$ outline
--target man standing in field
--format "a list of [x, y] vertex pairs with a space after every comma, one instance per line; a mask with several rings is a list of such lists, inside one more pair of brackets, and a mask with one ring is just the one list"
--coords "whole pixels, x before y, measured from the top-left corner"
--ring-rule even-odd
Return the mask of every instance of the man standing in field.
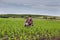
[[27, 17], [27, 18], [25, 22], [25, 26], [33, 26], [33, 21], [31, 16]]

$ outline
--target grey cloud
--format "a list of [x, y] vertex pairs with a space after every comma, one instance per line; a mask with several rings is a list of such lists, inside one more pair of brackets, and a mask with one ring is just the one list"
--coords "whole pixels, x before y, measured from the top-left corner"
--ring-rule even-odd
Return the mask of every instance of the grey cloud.
[[[20, 8], [20, 9], [22, 8], [24, 10], [25, 9], [27, 12], [28, 10], [31, 11], [31, 10], [33, 11], [33, 10], [39, 13], [39, 12], [42, 12], [42, 13], [54, 13], [54, 14], [59, 14], [59, 11], [60, 11], [60, 0], [0, 0], [0, 7], [3, 7], [6, 8], [9, 7], [8, 9], [10, 8], [14, 8], [15, 7], [18, 10]], [[29, 9], [30, 9], [30, 10]]]
[[60, 0], [3, 0], [0, 2], [4, 2], [13, 4], [14, 3], [18, 5], [24, 4], [28, 4], [28, 5], [40, 7], [42, 5], [43, 5], [42, 8], [43, 6], [47, 7], [45, 6], [50, 7], [56, 7], [60, 6]]
[[60, 3], [60, 0], [3, 0], [0, 2], [12, 3], [14, 3], [19, 4], [17, 3], [22, 4], [26, 3], [35, 4], [47, 4], [52, 3], [56, 4]]

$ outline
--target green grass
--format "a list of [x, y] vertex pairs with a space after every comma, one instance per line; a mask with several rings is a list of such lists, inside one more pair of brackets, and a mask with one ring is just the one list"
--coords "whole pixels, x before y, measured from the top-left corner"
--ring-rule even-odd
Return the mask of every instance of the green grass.
[[18, 18], [0, 18], [0, 39], [3, 40], [43, 40], [45, 38], [49, 40], [52, 40], [52, 37], [55, 37], [60, 35], [60, 21], [54, 20], [45, 20], [37, 19], [33, 19], [34, 21], [34, 26], [28, 27], [24, 27], [24, 20], [26, 19]]

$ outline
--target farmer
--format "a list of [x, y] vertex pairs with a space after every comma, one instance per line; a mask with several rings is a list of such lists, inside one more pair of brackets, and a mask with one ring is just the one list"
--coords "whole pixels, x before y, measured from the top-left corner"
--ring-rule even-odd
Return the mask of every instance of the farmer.
[[29, 16], [26, 18], [25, 25], [26, 26], [33, 26], [33, 21], [31, 16]]

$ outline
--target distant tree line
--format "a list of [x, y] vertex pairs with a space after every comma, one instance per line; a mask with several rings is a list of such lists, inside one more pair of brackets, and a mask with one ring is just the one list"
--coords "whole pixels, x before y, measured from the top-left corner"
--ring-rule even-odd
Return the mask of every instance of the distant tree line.
[[[0, 18], [11, 18], [9, 17], [14, 18], [25, 18], [26, 16], [30, 16], [28, 15], [24, 15], [12, 14], [7, 14], [3, 15], [0, 15]], [[36, 16], [38, 15], [31, 15], [33, 18], [38, 17], [40, 17], [40, 15]]]
[[[30, 16], [29, 15], [25, 15], [21, 14], [23, 15], [15, 14], [2, 14], [4, 15], [0, 15], [0, 18], [25, 18], [26, 16]], [[50, 16], [40, 15], [31, 15], [33, 18], [41, 18], [42, 16], [42, 19], [48, 19], [52, 20], [58, 18], [54, 16]]]

